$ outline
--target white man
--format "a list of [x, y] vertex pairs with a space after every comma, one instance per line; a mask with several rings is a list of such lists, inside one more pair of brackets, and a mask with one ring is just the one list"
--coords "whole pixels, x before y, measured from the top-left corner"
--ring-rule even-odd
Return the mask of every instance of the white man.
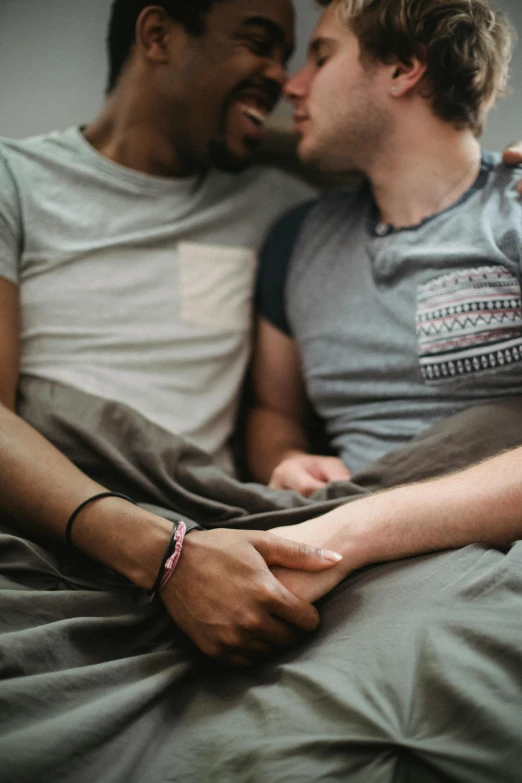
[[[258, 295], [260, 314], [254, 376], [257, 404], [251, 415], [249, 452], [252, 470], [258, 479], [309, 494], [329, 480], [344, 478], [441, 420], [479, 404], [522, 394], [522, 325], [520, 283], [522, 206], [517, 190], [517, 174], [482, 149], [477, 139], [489, 110], [506, 83], [511, 38], [508, 23], [483, 0], [360, 0], [339, 0], [328, 4], [311, 40], [308, 63], [285, 87], [294, 106], [300, 158], [332, 172], [360, 168], [370, 183], [355, 191], [336, 193], [292, 212], [275, 228], [263, 254]], [[315, 600], [355, 566], [477, 542], [502, 546], [520, 537], [520, 472], [522, 453], [519, 449], [462, 474], [361, 500], [299, 527], [278, 532], [316, 545], [327, 544], [343, 554], [345, 560], [327, 575], [285, 581]], [[306, 395], [323, 418], [338, 459], [306, 454]]]

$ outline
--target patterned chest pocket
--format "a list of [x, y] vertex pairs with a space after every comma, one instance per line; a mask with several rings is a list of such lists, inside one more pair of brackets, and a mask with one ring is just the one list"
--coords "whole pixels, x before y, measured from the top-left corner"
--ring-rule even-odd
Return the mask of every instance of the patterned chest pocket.
[[418, 351], [421, 372], [426, 384], [439, 384], [480, 374], [493, 372], [522, 361], [522, 316], [520, 283], [508, 269], [500, 265], [476, 268], [445, 274], [417, 288], [416, 327]]

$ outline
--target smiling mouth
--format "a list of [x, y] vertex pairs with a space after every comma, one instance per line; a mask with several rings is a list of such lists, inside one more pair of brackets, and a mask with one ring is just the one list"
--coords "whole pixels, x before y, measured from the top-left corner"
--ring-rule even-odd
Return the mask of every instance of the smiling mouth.
[[236, 103], [241, 113], [259, 130], [263, 129], [277, 102], [280, 93], [279, 89], [261, 89], [253, 87], [243, 90], [237, 95]]
[[239, 102], [239, 106], [243, 114], [254, 123], [257, 127], [261, 128], [265, 127], [268, 117], [270, 113], [268, 110], [263, 111], [263, 110], [251, 107]]

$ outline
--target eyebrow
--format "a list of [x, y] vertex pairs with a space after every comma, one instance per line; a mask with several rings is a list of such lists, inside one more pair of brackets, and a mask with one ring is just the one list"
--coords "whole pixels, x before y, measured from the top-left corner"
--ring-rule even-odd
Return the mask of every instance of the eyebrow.
[[[253, 16], [246, 19], [242, 23], [244, 27], [260, 27], [266, 30], [274, 39], [278, 43], [285, 44], [286, 38], [284, 31], [277, 23], [263, 16]], [[294, 51], [294, 45], [285, 45], [285, 58], [289, 59]]]
[[309, 45], [308, 50], [309, 55], [313, 54], [317, 54], [322, 47], [330, 45], [335, 44], [335, 40], [330, 38], [324, 37], [316, 37], [311, 41]]

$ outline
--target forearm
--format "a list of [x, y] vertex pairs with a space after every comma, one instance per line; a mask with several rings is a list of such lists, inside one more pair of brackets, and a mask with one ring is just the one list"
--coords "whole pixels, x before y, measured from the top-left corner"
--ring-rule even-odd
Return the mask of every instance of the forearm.
[[255, 479], [263, 483], [268, 484], [273, 471], [281, 461], [292, 454], [301, 453], [306, 453], [308, 445], [304, 426], [297, 419], [293, 419], [270, 408], [260, 406], [253, 409], [249, 415], [247, 441], [248, 439], [248, 458], [250, 471]]
[[[42, 536], [63, 540], [67, 521], [73, 511], [83, 500], [107, 489], [86, 476], [44, 438], [17, 416], [0, 405], [0, 508], [23, 528], [35, 531]], [[79, 516], [74, 526], [73, 543], [86, 554], [123, 574], [142, 586], [150, 588], [172, 526], [169, 522], [140, 509], [121, 499], [107, 498], [86, 507]]]
[[522, 448], [501, 455], [460, 472], [430, 481], [399, 487], [344, 505], [323, 516], [291, 528], [288, 532], [294, 540], [299, 530], [303, 541], [335, 549], [343, 555], [343, 569], [349, 570], [373, 563], [387, 561], [434, 551], [457, 548], [473, 543], [481, 543], [491, 546], [505, 546], [522, 536]]

